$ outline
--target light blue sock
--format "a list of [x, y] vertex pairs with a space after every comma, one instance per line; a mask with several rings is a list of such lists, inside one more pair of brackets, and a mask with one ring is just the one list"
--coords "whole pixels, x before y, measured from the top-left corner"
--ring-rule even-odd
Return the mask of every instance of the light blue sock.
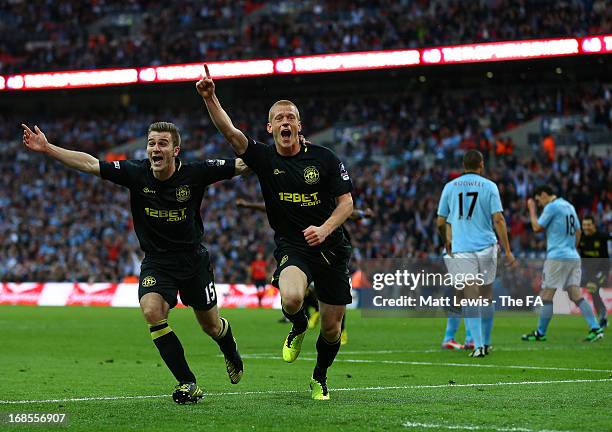
[[465, 312], [465, 318], [464, 318], [466, 325], [469, 329], [474, 341], [474, 348], [484, 347], [482, 332], [480, 308], [475, 306], [469, 306], [464, 308]]
[[549, 324], [553, 314], [553, 301], [543, 301], [543, 305], [540, 311], [537, 330], [540, 335], [545, 335]]
[[460, 315], [455, 312], [449, 312], [447, 320], [446, 328], [443, 343], [447, 342], [454, 339], [459, 326], [461, 321]]
[[486, 345], [491, 345], [491, 338], [493, 325], [495, 306], [491, 303], [490, 305], [482, 307], [482, 328], [484, 343]]
[[599, 329], [599, 324], [589, 303], [582, 298], [576, 303], [584, 317], [589, 325], [589, 329]]
[[471, 332], [466, 322], [465, 325], [465, 334], [466, 332], [465, 338], [465, 342], [466, 344], [471, 343], [473, 343], [473, 339], [471, 333]]

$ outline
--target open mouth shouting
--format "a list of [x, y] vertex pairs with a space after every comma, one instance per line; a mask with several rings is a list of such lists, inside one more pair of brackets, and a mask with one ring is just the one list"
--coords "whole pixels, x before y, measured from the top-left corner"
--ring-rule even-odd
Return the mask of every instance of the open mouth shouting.
[[161, 167], [163, 163], [163, 159], [164, 159], [162, 155], [152, 155], [151, 158], [151, 163], [153, 167]]
[[290, 129], [283, 129], [280, 131], [280, 135], [283, 140], [288, 140], [290, 139], [292, 134]]

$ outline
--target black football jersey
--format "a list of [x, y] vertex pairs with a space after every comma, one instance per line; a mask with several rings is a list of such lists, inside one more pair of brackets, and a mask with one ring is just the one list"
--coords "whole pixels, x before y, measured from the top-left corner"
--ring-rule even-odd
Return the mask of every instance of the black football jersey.
[[301, 145], [299, 153], [293, 156], [283, 156], [277, 153], [275, 146], [264, 144], [249, 138], [247, 150], [240, 156], [244, 161], [258, 176], [270, 225], [275, 232], [275, 241], [282, 240], [299, 247], [311, 250], [327, 249], [348, 241], [344, 229], [340, 227], [330, 234], [322, 244], [316, 247], [308, 246], [302, 231], [311, 225], [320, 226], [331, 216], [336, 207], [335, 198], [352, 191], [352, 184], [347, 171], [343, 164], [330, 149], [315, 145]]
[[185, 163], [176, 157], [176, 170], [168, 180], [160, 181], [154, 177], [148, 160], [126, 160], [110, 162], [100, 161], [100, 173], [102, 178], [126, 187], [130, 190], [130, 201], [135, 231], [142, 249], [146, 253], [179, 252], [192, 250], [200, 244], [203, 238], [203, 225], [200, 212], [205, 187], [218, 181], [231, 178], [235, 173], [235, 159], [214, 159]]
[[608, 242], [611, 238], [610, 234], [599, 232], [598, 231], [590, 236], [582, 233], [578, 249], [580, 254], [585, 272], [587, 278], [594, 273], [601, 272], [608, 272], [610, 264], [608, 249]]
[[581, 257], [586, 258], [609, 258], [608, 249], [608, 242], [612, 237], [608, 234], [596, 231], [595, 233], [589, 236], [583, 232], [580, 240], [579, 247], [578, 247]]

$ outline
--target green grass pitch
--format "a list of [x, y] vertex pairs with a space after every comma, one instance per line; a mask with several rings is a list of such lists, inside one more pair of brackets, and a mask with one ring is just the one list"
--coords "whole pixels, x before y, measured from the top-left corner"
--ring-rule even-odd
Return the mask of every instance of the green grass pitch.
[[[293, 364], [284, 364], [279, 351], [290, 326], [277, 323], [281, 312], [266, 310], [224, 310], [222, 314], [230, 320], [245, 362], [245, 375], [239, 385], [230, 385], [218, 347], [200, 331], [190, 309], [172, 311], [169, 321], [185, 347], [187, 358], [206, 395], [198, 405], [178, 406], [168, 397], [175, 383], [159, 357], [138, 309], [114, 308], [57, 308], [0, 306], [0, 401], [1, 430], [145, 431], [184, 430], [250, 431], [254, 430], [339, 431], [370, 430], [465, 430], [522, 432], [535, 431], [612, 431], [612, 346], [607, 339], [589, 345], [581, 341], [588, 331], [581, 316], [554, 316], [547, 343], [520, 342], [520, 334], [534, 329], [536, 315], [515, 315], [496, 318], [494, 333], [495, 351], [485, 359], [470, 359], [466, 353], [439, 350], [445, 319], [362, 318], [358, 311], [349, 312], [347, 323], [349, 343], [342, 347], [335, 364], [329, 371], [330, 401], [311, 401], [307, 383], [314, 364], [316, 331], [309, 330], [300, 358]], [[65, 412], [69, 418], [67, 426], [6, 425], [6, 413]], [[28, 400], [33, 402], [7, 403]]]

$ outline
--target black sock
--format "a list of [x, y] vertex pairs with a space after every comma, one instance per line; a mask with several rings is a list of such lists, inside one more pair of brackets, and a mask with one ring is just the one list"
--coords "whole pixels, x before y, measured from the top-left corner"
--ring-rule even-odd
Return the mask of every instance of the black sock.
[[601, 320], [607, 317], [607, 310], [605, 305], [600, 295], [599, 290], [598, 288], [597, 290], [592, 293], [592, 298], [594, 306], [595, 309], [599, 318], [599, 320]]
[[219, 346], [221, 351], [226, 357], [230, 357], [234, 356], [237, 350], [237, 347], [233, 337], [231, 327], [228, 321], [224, 318], [220, 317], [220, 320], [222, 324], [221, 329], [217, 337], [213, 338]]
[[316, 346], [317, 352], [317, 362], [313, 374], [314, 379], [321, 381], [326, 379], [327, 370], [333, 362], [340, 348], [340, 337], [335, 341], [330, 343], [320, 334], [317, 340]]
[[153, 325], [149, 324], [150, 333], [154, 343], [158, 349], [162, 358], [178, 382], [182, 383], [191, 382], [196, 382], [196, 378], [189, 368], [185, 357], [183, 348], [178, 338], [169, 326], [167, 320], [163, 320]]
[[293, 332], [300, 334], [307, 330], [308, 323], [308, 319], [306, 315], [303, 306], [298, 312], [292, 315], [285, 311], [283, 307], [282, 311], [284, 315], [293, 325]]
[[319, 311], [319, 305], [318, 300], [316, 296], [313, 291], [308, 291], [308, 292], [304, 299], [304, 308], [312, 307], [315, 311]]

